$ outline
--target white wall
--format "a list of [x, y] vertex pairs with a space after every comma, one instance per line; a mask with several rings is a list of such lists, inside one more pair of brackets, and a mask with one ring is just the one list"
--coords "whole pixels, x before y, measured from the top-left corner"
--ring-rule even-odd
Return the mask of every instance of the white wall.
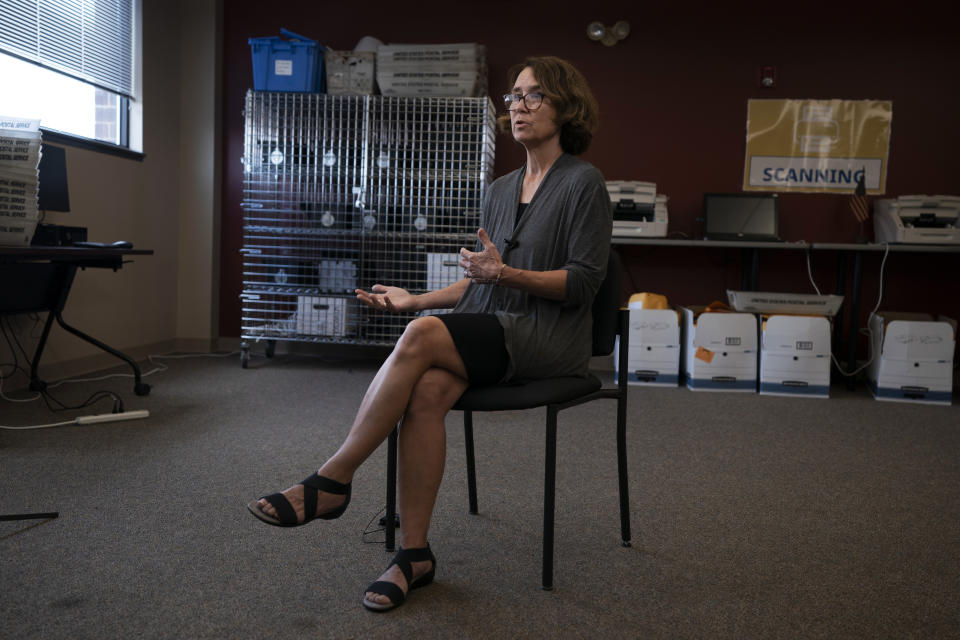
[[220, 31], [221, 17], [216, 0], [180, 0], [180, 88], [178, 241], [179, 253], [177, 276], [177, 335], [184, 348], [210, 350], [218, 328], [217, 307], [219, 280], [219, 236], [220, 180], [219, 162], [220, 138]]
[[[219, 0], [196, 0], [168, 3], [143, 1], [143, 161], [66, 146], [71, 212], [47, 214], [47, 222], [87, 227], [89, 239], [101, 241], [128, 240], [138, 248], [153, 249], [153, 256], [136, 257], [117, 272], [97, 269], [79, 270], [63, 315], [66, 322], [137, 358], [175, 348], [208, 349], [216, 338], [217, 243], [219, 236], [219, 149], [217, 119], [219, 84]], [[49, 380], [121, 363], [55, 325], [41, 363], [40, 377]], [[25, 315], [13, 318], [21, 341], [31, 355], [45, 315], [38, 322]], [[6, 343], [0, 340], [0, 364], [13, 361]], [[25, 384], [23, 377], [8, 379], [4, 388]]]

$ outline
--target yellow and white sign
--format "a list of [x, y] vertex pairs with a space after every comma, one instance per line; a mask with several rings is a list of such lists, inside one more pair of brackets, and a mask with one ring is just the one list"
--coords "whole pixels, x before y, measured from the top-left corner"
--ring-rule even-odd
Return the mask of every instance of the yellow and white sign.
[[745, 168], [743, 190], [752, 191], [853, 193], [862, 174], [868, 195], [883, 194], [885, 190], [892, 112], [892, 101], [806, 100], [749, 100], [748, 106]]

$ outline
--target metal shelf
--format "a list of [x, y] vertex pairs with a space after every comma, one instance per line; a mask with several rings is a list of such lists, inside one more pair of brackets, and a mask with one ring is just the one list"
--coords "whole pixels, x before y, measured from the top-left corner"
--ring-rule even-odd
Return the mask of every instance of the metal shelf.
[[400, 286], [417, 293], [445, 286], [460, 278], [455, 256], [461, 247], [475, 245], [482, 201], [493, 174], [495, 114], [490, 98], [413, 98], [258, 92], [249, 91], [246, 98], [243, 194], [243, 276], [241, 338], [378, 345], [392, 345], [414, 315], [380, 313], [359, 305], [352, 290], [379, 283]]

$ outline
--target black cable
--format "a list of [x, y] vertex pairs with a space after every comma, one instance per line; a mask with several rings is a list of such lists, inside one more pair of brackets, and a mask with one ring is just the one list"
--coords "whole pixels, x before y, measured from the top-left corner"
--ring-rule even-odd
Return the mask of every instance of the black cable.
[[385, 538], [377, 540], [368, 540], [367, 537], [368, 536], [385, 531], [385, 526], [381, 526], [378, 528], [371, 528], [371, 526], [378, 517], [386, 511], [386, 505], [373, 516], [364, 528], [362, 532], [362, 542], [366, 544], [383, 544], [386, 542]]
[[[122, 400], [118, 395], [112, 392], [101, 390], [94, 393], [81, 403], [74, 406], [68, 406], [54, 397], [47, 391], [40, 392], [49, 410], [54, 413], [62, 411], [80, 409], [90, 406], [104, 399], [112, 398], [114, 401], [113, 413], [117, 413], [122, 412]], [[59, 405], [60, 408], [53, 408], [48, 401], [48, 397]]]
[[[25, 350], [12, 326], [11, 327], [9, 318], [6, 323], [12, 337], [13, 341], [19, 349], [25, 360], [29, 363], [30, 357]], [[14, 350], [9, 337], [7, 337], [8, 345], [12, 352]], [[4, 330], [5, 335], [6, 337], [6, 330]], [[14, 351], [14, 355], [16, 358], [16, 354]]]
[[[0, 317], [0, 332], [2, 332], [8, 346], [8, 348], [13, 359], [13, 363], [4, 363], [0, 364], [0, 367], [11, 366], [12, 370], [9, 376], [4, 375], [0, 371], [0, 377], [9, 377], [16, 374], [18, 371], [23, 373], [25, 375], [29, 376], [27, 369], [23, 367], [19, 364], [19, 359], [7, 330], [6, 322], [4, 317]], [[14, 333], [11, 327], [10, 334]]]
[[10, 336], [7, 332], [7, 324], [9, 321], [0, 315], [0, 332], [2, 332], [8, 346], [11, 355], [14, 359], [14, 366], [19, 369], [19, 359]]
[[[387, 520], [386, 516], [382, 517], [379, 522], [380, 528], [376, 529], [371, 529], [370, 527], [380, 514], [385, 512], [388, 509], [384, 506], [380, 510], [376, 512], [361, 532], [360, 537], [364, 544], [385, 544], [387, 540], [385, 535], [382, 540], [367, 540], [367, 536], [386, 531]], [[396, 513], [393, 514], [395, 528], [400, 526], [400, 515]]]
[[[114, 392], [103, 390], [95, 392], [79, 405], [69, 406], [57, 398], [48, 389], [41, 389], [39, 394], [48, 410], [54, 413], [63, 411], [81, 409], [97, 403], [104, 399], [113, 399], [113, 413], [123, 413], [123, 402], [121, 397]], [[8, 319], [0, 317], [0, 327], [14, 360], [14, 372], [19, 371], [28, 377], [30, 374], [27, 369], [19, 365], [19, 358], [14, 343], [28, 363], [30, 358], [17, 336]], [[12, 366], [7, 363], [0, 366]]]

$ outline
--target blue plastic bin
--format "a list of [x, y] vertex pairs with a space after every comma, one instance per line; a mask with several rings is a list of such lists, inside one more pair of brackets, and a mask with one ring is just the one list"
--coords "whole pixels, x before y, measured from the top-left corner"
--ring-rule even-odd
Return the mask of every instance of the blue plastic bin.
[[296, 34], [281, 27], [281, 34], [287, 38], [275, 37], [248, 38], [252, 56], [254, 89], [260, 91], [303, 92], [325, 92], [326, 86], [323, 52], [325, 48], [315, 41]]

